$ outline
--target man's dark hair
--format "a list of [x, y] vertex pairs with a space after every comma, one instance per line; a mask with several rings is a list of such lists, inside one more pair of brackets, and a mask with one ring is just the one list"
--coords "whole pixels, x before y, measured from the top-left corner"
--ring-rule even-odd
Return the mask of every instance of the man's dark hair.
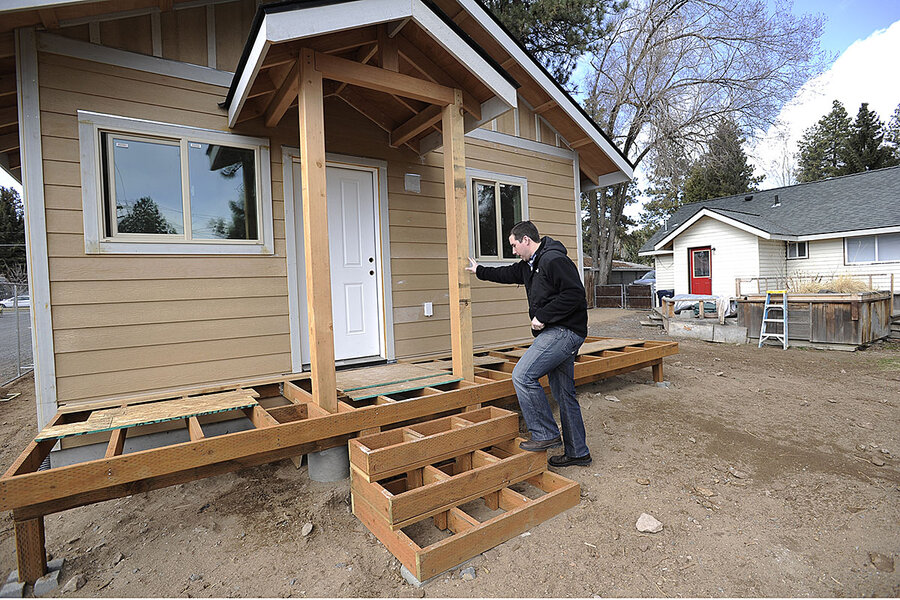
[[530, 221], [522, 221], [515, 224], [510, 230], [510, 234], [519, 242], [526, 236], [536, 243], [540, 243], [540, 237], [537, 227]]

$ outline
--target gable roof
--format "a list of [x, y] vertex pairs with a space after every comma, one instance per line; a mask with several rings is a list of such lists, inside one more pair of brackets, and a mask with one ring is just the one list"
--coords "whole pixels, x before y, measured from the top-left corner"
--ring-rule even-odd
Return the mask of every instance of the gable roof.
[[712, 199], [682, 206], [670, 218], [665, 225], [641, 247], [640, 254], [644, 255], [658, 251], [700, 218], [706, 216], [751, 232], [761, 237], [792, 240], [835, 237], [848, 232], [869, 233], [888, 228], [900, 228], [900, 166], [833, 178], [820, 181]]

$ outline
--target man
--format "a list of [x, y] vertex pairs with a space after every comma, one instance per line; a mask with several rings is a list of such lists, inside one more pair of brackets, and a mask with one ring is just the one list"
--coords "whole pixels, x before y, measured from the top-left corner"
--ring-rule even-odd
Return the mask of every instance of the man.
[[552, 394], [559, 405], [565, 454], [548, 459], [551, 466], [589, 465], [592, 460], [585, 439], [585, 429], [574, 386], [574, 364], [576, 355], [587, 334], [587, 312], [585, 291], [575, 264], [567, 257], [565, 245], [546, 236], [541, 238], [535, 225], [527, 220], [513, 226], [509, 238], [513, 253], [522, 259], [511, 266], [487, 267], [470, 258], [468, 270], [482, 280], [508, 284], [524, 284], [528, 299], [532, 330], [535, 340], [515, 366], [512, 379], [523, 415], [532, 438], [520, 444], [522, 450], [542, 451], [562, 445], [559, 429], [539, 379], [547, 374]]

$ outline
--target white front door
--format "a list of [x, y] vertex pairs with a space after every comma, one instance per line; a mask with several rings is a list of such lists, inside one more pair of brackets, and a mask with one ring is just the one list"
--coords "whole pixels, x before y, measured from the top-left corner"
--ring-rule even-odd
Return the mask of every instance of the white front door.
[[[383, 356], [380, 310], [381, 303], [380, 264], [378, 237], [377, 204], [374, 170], [327, 166], [326, 171], [329, 250], [330, 259], [335, 361]], [[302, 236], [302, 217], [300, 165], [294, 162], [295, 213], [299, 232]], [[309, 362], [308, 332], [304, 328], [301, 347], [303, 363]], [[302, 237], [298, 236], [298, 269], [304, 270], [304, 247]], [[306, 312], [305, 291], [300, 297], [300, 313], [305, 317]], [[305, 275], [301, 273], [299, 279], [300, 285], [305, 285]]]

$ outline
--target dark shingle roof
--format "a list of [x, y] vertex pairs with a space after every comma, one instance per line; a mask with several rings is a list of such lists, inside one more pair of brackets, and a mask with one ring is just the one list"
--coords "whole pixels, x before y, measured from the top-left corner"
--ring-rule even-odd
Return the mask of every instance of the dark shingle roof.
[[[704, 208], [771, 234], [795, 236], [824, 234], [896, 226], [900, 226], [900, 166], [791, 186], [707, 200], [686, 205], [678, 209], [668, 221], [668, 226], [655, 234], [641, 247], [640, 252], [650, 252], [657, 243]], [[780, 204], [776, 206], [776, 195]], [[744, 200], [751, 195], [752, 200]]]

